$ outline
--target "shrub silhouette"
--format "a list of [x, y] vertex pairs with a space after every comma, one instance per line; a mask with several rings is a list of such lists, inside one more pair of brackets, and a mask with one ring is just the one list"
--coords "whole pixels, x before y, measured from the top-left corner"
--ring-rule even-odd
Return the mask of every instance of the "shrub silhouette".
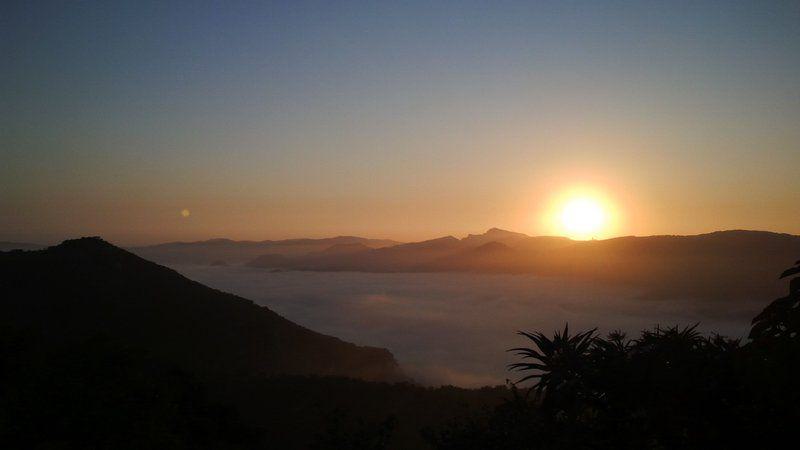
[[259, 431], [241, 422], [235, 410], [210, 400], [204, 387], [192, 375], [101, 335], [82, 342], [53, 346], [40, 336], [0, 328], [0, 448], [92, 448], [137, 449], [148, 448], [171, 449], [251, 449], [259, 440]]
[[528, 333], [520, 330], [518, 334], [526, 337], [536, 344], [537, 349], [521, 347], [510, 349], [525, 360], [529, 359], [536, 362], [521, 362], [510, 364], [508, 369], [518, 371], [539, 371], [525, 376], [517, 382], [519, 383], [532, 379], [539, 379], [533, 389], [540, 398], [546, 391], [542, 405], [546, 409], [559, 408], [558, 413], [572, 418], [579, 409], [581, 404], [587, 401], [591, 393], [587, 384], [588, 372], [590, 368], [590, 352], [595, 336], [595, 329], [570, 336], [568, 323], [562, 332], [556, 332], [551, 340], [541, 333]]
[[756, 342], [761, 342], [773, 340], [798, 340], [800, 331], [800, 276], [795, 276], [800, 273], [800, 259], [794, 266], [784, 271], [781, 275], [781, 279], [794, 276], [790, 281], [790, 291], [788, 295], [774, 301], [769, 305], [758, 315], [752, 321], [752, 327], [749, 337]]
[[596, 335], [596, 329], [570, 335], [568, 326], [550, 338], [539, 332], [518, 332], [535, 346], [510, 349], [522, 359], [508, 368], [526, 374], [512, 387], [533, 392], [535, 396], [516, 395], [491, 411], [451, 425], [441, 433], [429, 433], [429, 441], [438, 449], [475, 448], [565, 449], [593, 448], [599, 449], [765, 448], [796, 440], [794, 429], [800, 418], [800, 308], [800, 264], [799, 260], [795, 266], [783, 272], [779, 278], [789, 278], [789, 294], [772, 302], [754, 320], [748, 343], [715, 334], [704, 336], [697, 331], [697, 325], [661, 327], [643, 331], [635, 340], [616, 330], [605, 337]]

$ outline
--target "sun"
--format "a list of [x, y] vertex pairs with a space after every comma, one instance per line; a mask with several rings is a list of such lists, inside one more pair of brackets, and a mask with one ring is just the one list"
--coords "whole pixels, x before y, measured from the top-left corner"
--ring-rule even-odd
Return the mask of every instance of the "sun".
[[579, 239], [589, 239], [594, 237], [603, 231], [608, 219], [608, 215], [599, 201], [586, 197], [579, 197], [568, 200], [564, 205], [560, 215], [560, 224], [565, 234], [572, 238]]

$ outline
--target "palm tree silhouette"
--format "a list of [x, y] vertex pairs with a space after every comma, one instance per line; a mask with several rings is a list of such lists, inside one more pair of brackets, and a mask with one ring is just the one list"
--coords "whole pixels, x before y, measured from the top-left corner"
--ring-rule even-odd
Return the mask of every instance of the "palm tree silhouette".
[[570, 336], [569, 331], [569, 324], [565, 324], [563, 333], [556, 331], [552, 340], [540, 332], [532, 333], [520, 331], [516, 333], [533, 341], [537, 348], [520, 347], [507, 350], [525, 359], [531, 359], [533, 362], [519, 362], [508, 365], [509, 370], [522, 372], [533, 371], [537, 372], [525, 376], [518, 380], [516, 384], [533, 379], [539, 379], [534, 388], [538, 395], [545, 391], [550, 395], [563, 395], [571, 398], [583, 387], [587, 370], [589, 366], [589, 353], [595, 338], [596, 328]]

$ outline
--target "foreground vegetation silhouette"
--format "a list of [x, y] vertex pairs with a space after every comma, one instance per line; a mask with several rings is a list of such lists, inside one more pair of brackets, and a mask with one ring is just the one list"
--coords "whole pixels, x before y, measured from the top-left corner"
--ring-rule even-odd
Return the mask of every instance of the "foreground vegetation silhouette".
[[[509, 368], [524, 374], [512, 388], [512, 398], [497, 407], [428, 434], [431, 442], [439, 449], [665, 449], [705, 448], [767, 448], [796, 440], [795, 428], [800, 416], [800, 275], [799, 260], [795, 266], [785, 271], [780, 278], [789, 278], [789, 294], [772, 302], [754, 319], [747, 344], [718, 335], [706, 337], [697, 332], [696, 326], [657, 328], [643, 332], [633, 340], [617, 330], [602, 338], [593, 330], [571, 334], [567, 326], [551, 338], [541, 333], [519, 332], [535, 346], [510, 349], [522, 359]], [[520, 388], [528, 380], [537, 380], [531, 388]]]

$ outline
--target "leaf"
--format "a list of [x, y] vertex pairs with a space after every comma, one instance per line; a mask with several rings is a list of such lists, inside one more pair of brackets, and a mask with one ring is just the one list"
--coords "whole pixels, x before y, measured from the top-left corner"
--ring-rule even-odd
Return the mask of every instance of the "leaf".
[[800, 273], [800, 266], [796, 266], [786, 270], [780, 275], [779, 279], [780, 279]]
[[[542, 375], [540, 374], [532, 374], [524, 377], [517, 381], [516, 384], [521, 383], [530, 379], [542, 378]], [[540, 386], [544, 387], [543, 386], [537, 383], [537, 389]]]
[[509, 370], [517, 371], [534, 370], [548, 370], [547, 366], [542, 364], [530, 363], [513, 363], [508, 365]]

